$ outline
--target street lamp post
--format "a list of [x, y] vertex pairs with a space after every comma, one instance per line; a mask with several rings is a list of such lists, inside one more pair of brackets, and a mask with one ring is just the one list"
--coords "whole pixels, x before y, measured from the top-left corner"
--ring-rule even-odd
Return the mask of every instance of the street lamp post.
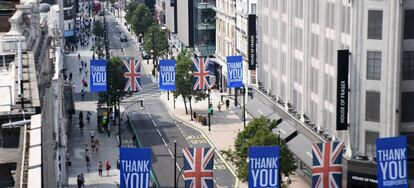
[[246, 93], [246, 87], [244, 85], [244, 83], [241, 89], [241, 93], [243, 94], [243, 124], [245, 129], [246, 125], [246, 112], [245, 105], [245, 101], [246, 95], [245, 97]]

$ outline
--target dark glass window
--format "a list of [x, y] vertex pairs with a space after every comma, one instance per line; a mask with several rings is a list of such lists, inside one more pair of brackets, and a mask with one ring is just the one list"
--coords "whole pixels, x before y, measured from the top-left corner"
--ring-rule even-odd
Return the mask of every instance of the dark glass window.
[[403, 53], [403, 65], [402, 72], [403, 80], [414, 80], [414, 51], [407, 51]]
[[380, 92], [367, 91], [366, 93], [365, 116], [365, 120], [367, 121], [376, 122], [380, 122]]
[[414, 17], [414, 10], [405, 10], [404, 27], [404, 39], [414, 39], [414, 21], [413, 23]]
[[381, 80], [381, 52], [375, 51], [368, 51], [367, 54], [367, 79], [370, 80]]
[[383, 11], [381, 10], [369, 10], [368, 13], [368, 39], [374, 39], [381, 40], [382, 38], [382, 29], [383, 15]]
[[413, 116], [414, 108], [414, 92], [404, 92], [402, 93], [401, 102], [401, 122], [414, 122], [414, 114]]

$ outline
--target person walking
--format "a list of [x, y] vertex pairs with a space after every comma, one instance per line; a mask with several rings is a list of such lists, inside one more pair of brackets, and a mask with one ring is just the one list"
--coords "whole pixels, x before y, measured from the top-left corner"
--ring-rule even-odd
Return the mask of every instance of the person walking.
[[87, 123], [90, 123], [90, 118], [92, 114], [90, 113], [92, 112], [87, 111], [86, 117], [87, 121]]
[[105, 167], [106, 171], [108, 177], [109, 176], [109, 172], [111, 168], [111, 166], [108, 160], [107, 159], [105, 163]]
[[95, 139], [94, 143], [96, 148], [96, 152], [98, 152], [99, 147], [99, 143], [98, 139]]
[[79, 121], [83, 121], [83, 112], [81, 110], [79, 113]]
[[80, 64], [79, 67], [79, 73], [82, 73], [82, 64]]
[[81, 130], [82, 132], [83, 130], [84, 125], [83, 121], [81, 121], [79, 122], [79, 126]]
[[92, 152], [94, 152], [96, 147], [95, 141], [91, 141], [91, 144]]
[[85, 147], [85, 156], [89, 155], [88, 154], [89, 149], [88, 148], [88, 144], [86, 144]]
[[81, 178], [79, 174], [77, 177], [77, 184], [78, 188], [81, 188], [82, 184], [81, 182]]
[[102, 176], [102, 174], [103, 166], [101, 161], [99, 161], [98, 164], [97, 169], [98, 167], [98, 174], [101, 178]]
[[230, 102], [228, 98], [227, 98], [225, 102], [226, 106], [226, 109], [229, 110]]
[[83, 88], [81, 91], [81, 96], [83, 102], [85, 96], [85, 92]]
[[69, 77], [69, 81], [72, 81], [72, 72], [70, 72]]
[[95, 132], [93, 128], [90, 132], [91, 143], [94, 142]]
[[83, 174], [84, 173], [81, 173], [80, 178], [80, 183], [82, 188], [84, 188], [85, 178]]
[[220, 111], [221, 113], [221, 101], [219, 101], [217, 107], [219, 112]]
[[87, 169], [87, 171], [89, 171], [91, 167], [90, 160], [90, 159], [88, 155], [87, 154], [85, 158]]

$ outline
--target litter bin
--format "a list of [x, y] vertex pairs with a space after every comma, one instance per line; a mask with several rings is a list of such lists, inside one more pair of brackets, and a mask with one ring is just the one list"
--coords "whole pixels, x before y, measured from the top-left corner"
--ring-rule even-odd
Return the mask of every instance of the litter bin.
[[202, 125], [205, 126], [207, 125], [207, 118], [206, 117], [202, 117]]

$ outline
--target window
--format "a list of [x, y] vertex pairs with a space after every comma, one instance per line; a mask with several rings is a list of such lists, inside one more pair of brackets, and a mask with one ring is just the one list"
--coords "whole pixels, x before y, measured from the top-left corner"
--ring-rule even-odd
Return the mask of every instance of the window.
[[379, 133], [377, 132], [366, 131], [365, 134], [365, 154], [369, 157], [376, 157], [376, 141], [378, 137], [379, 139]]
[[403, 57], [403, 68], [402, 72], [403, 76], [403, 80], [414, 80], [414, 51], [406, 51], [408, 52], [404, 52]]
[[311, 56], [317, 59], [319, 58], [319, 36], [317, 34], [313, 33], [312, 32], [311, 37], [312, 48], [311, 51], [312, 51]]
[[414, 92], [403, 92], [401, 98], [401, 122], [414, 122], [414, 118], [413, 114], [414, 108]]
[[375, 51], [368, 51], [367, 54], [367, 79], [370, 80], [381, 80], [381, 52]]
[[365, 113], [365, 120], [367, 121], [376, 122], [380, 122], [380, 92], [368, 91], [366, 93]]
[[368, 39], [374, 39], [381, 40], [382, 38], [382, 29], [383, 11], [381, 10], [369, 10], [368, 13]]
[[326, 27], [333, 29], [334, 29], [335, 17], [335, 4], [330, 2], [326, 2], [327, 11], [326, 20]]
[[414, 39], [414, 22], [413, 24], [414, 16], [414, 10], [407, 10], [405, 11], [404, 26], [404, 39]]
[[251, 14], [256, 14], [256, 5], [257, 4], [253, 3], [251, 5]]
[[317, 0], [313, 2], [312, 15], [312, 23], [319, 24], [319, 0]]

